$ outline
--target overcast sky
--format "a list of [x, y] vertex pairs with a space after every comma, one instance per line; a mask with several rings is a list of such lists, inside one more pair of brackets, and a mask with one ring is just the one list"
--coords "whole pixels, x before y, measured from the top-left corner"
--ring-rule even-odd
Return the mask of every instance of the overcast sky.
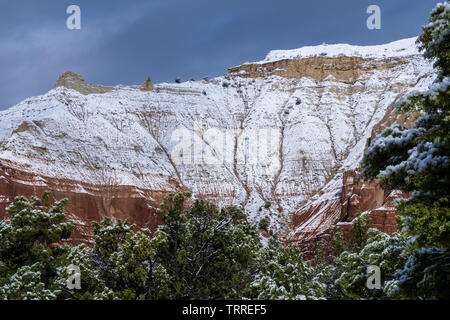
[[[418, 35], [431, 10], [440, 1], [434, 0], [199, 0], [70, 0], [42, 0], [36, 1], [0, 0], [0, 110], [7, 108], [30, 96], [43, 94], [53, 87], [59, 75], [68, 70], [81, 74], [87, 82], [109, 85], [124, 84], [128, 85], [141, 84], [149, 74], [154, 82], [172, 82], [177, 76], [184, 80], [223, 75], [228, 67], [263, 59], [269, 50], [297, 48], [306, 45], [341, 43], [364, 45], [380, 44]], [[66, 26], [66, 9], [71, 3], [81, 7], [81, 30], [69, 30]], [[381, 7], [381, 30], [370, 30], [366, 27], [367, 7], [373, 3]]]

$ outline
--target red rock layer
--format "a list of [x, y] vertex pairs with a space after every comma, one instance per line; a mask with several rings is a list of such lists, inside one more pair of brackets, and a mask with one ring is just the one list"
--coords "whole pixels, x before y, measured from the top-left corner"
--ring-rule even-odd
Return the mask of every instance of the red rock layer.
[[[331, 227], [336, 225], [343, 234], [345, 240], [351, 240], [352, 236], [351, 230], [354, 220], [359, 213], [366, 212], [371, 222], [371, 227], [375, 228], [392, 236], [397, 230], [397, 225], [396, 216], [399, 215], [394, 206], [393, 201], [400, 198], [408, 198], [410, 194], [395, 190], [390, 192], [384, 191], [380, 186], [379, 181], [375, 180], [370, 182], [358, 180], [358, 170], [348, 170], [343, 175], [343, 184], [340, 199], [330, 203], [323, 203], [323, 208], [309, 208], [303, 212], [295, 215], [292, 220], [292, 229], [297, 230], [291, 238], [296, 245], [303, 249], [307, 257], [312, 257], [317, 246], [320, 240], [329, 238]], [[336, 221], [329, 224], [325, 230], [312, 234], [310, 230], [303, 232], [299, 226], [305, 225], [305, 221], [321, 209], [326, 211], [321, 215], [325, 218], [330, 216], [336, 217]]]
[[122, 186], [108, 187], [88, 184], [79, 181], [63, 179], [55, 179], [43, 176], [38, 176], [28, 172], [9, 167], [4, 164], [0, 163], [0, 221], [8, 218], [5, 209], [13, 200], [17, 196], [24, 196], [28, 198], [35, 196], [40, 197], [47, 190], [51, 191], [51, 200], [59, 200], [65, 198], [69, 200], [66, 209], [68, 218], [75, 222], [75, 230], [70, 240], [74, 244], [92, 242], [92, 221], [100, 222], [104, 216], [110, 216], [113, 220], [126, 219], [140, 227], [154, 228], [162, 222], [156, 211], [167, 192], [159, 190], [141, 190], [131, 186]]

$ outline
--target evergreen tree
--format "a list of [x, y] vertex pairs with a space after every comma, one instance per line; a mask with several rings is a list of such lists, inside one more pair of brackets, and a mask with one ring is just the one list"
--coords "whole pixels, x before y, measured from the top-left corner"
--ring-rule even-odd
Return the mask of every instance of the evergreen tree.
[[167, 236], [167, 242], [162, 243], [158, 248], [158, 255], [169, 276], [169, 286], [172, 294], [171, 298], [178, 299], [240, 299], [248, 285], [253, 279], [257, 261], [257, 255], [261, 246], [256, 229], [245, 220], [245, 214], [240, 210], [236, 208], [223, 209], [219, 211], [214, 204], [196, 199], [190, 208], [186, 207], [185, 200], [191, 195], [187, 193], [170, 195], [162, 202], [160, 213], [163, 218], [163, 225], [158, 229]]
[[67, 202], [66, 198], [51, 205], [49, 199], [51, 193], [45, 192], [41, 200], [34, 196], [30, 201], [23, 197], [16, 197], [13, 203], [6, 209], [10, 222], [0, 222], [0, 298], [7, 299], [55, 299], [61, 292], [61, 287], [56, 284], [55, 280], [58, 275], [58, 269], [70, 248], [66, 245], [60, 245], [62, 241], [70, 237], [73, 230], [73, 223], [65, 220], [64, 208]]
[[[402, 214], [399, 219], [399, 229], [409, 238], [408, 249], [411, 256], [404, 268], [397, 273], [400, 278], [394, 291], [398, 297], [402, 291], [404, 297], [419, 297], [434, 298], [450, 296], [450, 279], [445, 275], [434, 275], [434, 280], [430, 281], [430, 270], [440, 270], [444, 272], [449, 270], [448, 259], [450, 247], [450, 210], [449, 206], [450, 174], [450, 139], [450, 4], [446, 1], [437, 5], [430, 15], [429, 24], [423, 27], [423, 32], [418, 39], [418, 43], [426, 58], [432, 59], [439, 75], [426, 92], [413, 92], [402, 99], [398, 105], [400, 112], [416, 112], [421, 115], [413, 128], [409, 129], [399, 124], [386, 129], [375, 139], [364, 156], [361, 175], [368, 179], [380, 178], [383, 186], [388, 189], [397, 189], [413, 192], [409, 199], [399, 201], [396, 207]], [[434, 257], [425, 264], [425, 257]], [[444, 281], [438, 285], [437, 278]]]
[[120, 220], [114, 224], [111, 219], [107, 217], [102, 222], [93, 224], [95, 245], [92, 253], [93, 265], [98, 271], [98, 277], [107, 286], [102, 291], [102, 298], [109, 299], [118, 299], [135, 300], [168, 298], [169, 294], [167, 286], [165, 282], [167, 279], [167, 274], [164, 268], [158, 263], [156, 248], [166, 241], [165, 236], [158, 232], [153, 236], [148, 229], [142, 229], [138, 231], [134, 231], [135, 226]]
[[289, 244], [285, 245], [276, 238], [272, 238], [269, 242], [268, 246], [261, 251], [259, 257], [259, 269], [255, 276], [254, 280], [250, 285], [248, 292], [248, 297], [258, 299], [293, 300], [297, 300], [316, 299], [322, 297], [325, 287], [314, 276], [314, 269], [308, 262], [304, 261], [301, 252]]

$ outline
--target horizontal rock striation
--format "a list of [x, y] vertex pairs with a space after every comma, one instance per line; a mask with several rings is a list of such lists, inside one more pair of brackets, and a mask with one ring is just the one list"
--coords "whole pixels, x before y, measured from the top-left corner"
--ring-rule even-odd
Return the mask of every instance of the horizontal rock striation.
[[274, 75], [287, 78], [298, 78], [307, 77], [321, 81], [329, 77], [348, 83], [355, 83], [359, 77], [367, 72], [377, 70], [382, 71], [408, 62], [404, 58], [370, 59], [359, 57], [322, 57], [318, 56], [292, 60], [288, 59], [265, 63], [253, 64], [246, 64], [228, 69], [229, 74], [236, 75], [242, 77], [257, 78], [269, 75]]

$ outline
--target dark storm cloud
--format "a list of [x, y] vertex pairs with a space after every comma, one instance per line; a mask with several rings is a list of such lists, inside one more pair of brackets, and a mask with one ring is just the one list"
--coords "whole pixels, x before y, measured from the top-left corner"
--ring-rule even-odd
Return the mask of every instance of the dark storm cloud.
[[[52, 87], [61, 73], [70, 70], [82, 74], [87, 81], [109, 85], [122, 84], [140, 84], [149, 74], [154, 82], [171, 81], [177, 77], [186, 79], [222, 75], [229, 67], [248, 61], [260, 60], [271, 49], [288, 49], [323, 43], [379, 44], [418, 35], [421, 25], [425, 24], [430, 11], [438, 1], [432, 0], [411, 1], [405, 0], [324, 0], [320, 1], [266, 0], [174, 0], [92, 1], [41, 0], [37, 1], [0, 1], [0, 110], [8, 107], [29, 96], [44, 93]], [[382, 30], [368, 30], [364, 24], [367, 18], [366, 9], [371, 4], [380, 5], [382, 12]], [[66, 9], [71, 3], [81, 6], [82, 30], [66, 30]]]

